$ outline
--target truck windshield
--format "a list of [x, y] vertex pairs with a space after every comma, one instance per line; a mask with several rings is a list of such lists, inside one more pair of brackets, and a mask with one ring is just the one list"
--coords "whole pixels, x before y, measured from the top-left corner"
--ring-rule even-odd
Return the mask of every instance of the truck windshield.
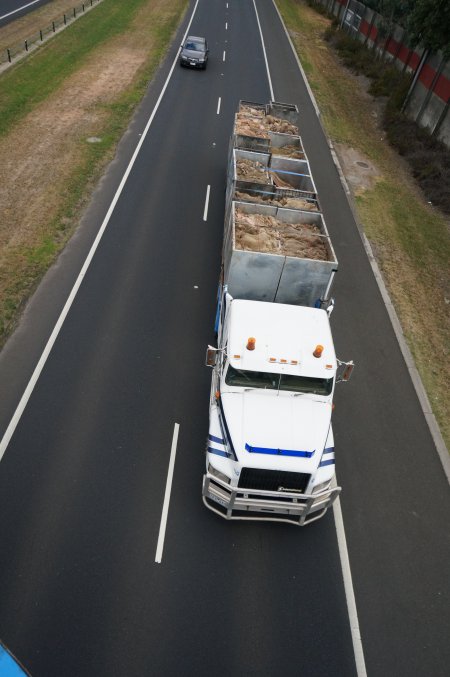
[[324, 379], [293, 375], [254, 371], [236, 369], [229, 364], [225, 379], [226, 385], [253, 388], [258, 388], [279, 390], [303, 393], [307, 393], [327, 396], [331, 394], [333, 385], [333, 379]]

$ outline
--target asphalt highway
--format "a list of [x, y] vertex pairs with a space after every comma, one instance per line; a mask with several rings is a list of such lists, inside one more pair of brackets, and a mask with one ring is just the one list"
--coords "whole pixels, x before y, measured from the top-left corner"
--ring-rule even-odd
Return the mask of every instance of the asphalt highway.
[[[0, 463], [0, 638], [34, 677], [170, 676], [174, 675], [353, 676], [357, 671], [334, 513], [303, 529], [285, 525], [225, 522], [204, 508], [200, 496], [208, 418], [210, 371], [203, 366], [206, 345], [213, 342], [213, 327], [222, 238], [227, 151], [235, 112], [239, 99], [267, 102], [271, 95], [254, 3], [250, 0], [199, 0], [189, 33], [208, 37], [211, 62], [203, 73], [176, 66], [97, 249]], [[331, 318], [338, 355], [358, 364], [351, 382], [338, 388], [334, 421], [338, 479], [367, 675], [376, 676], [448, 675], [450, 611], [448, 582], [450, 497], [447, 483], [317, 116], [271, 0], [256, 0], [275, 100], [298, 103], [302, 116], [301, 131], [340, 266], [335, 286], [336, 308]], [[170, 52], [133, 121], [77, 233], [32, 300], [17, 331], [0, 356], [0, 437], [4, 434], [63, 307], [158, 98], [190, 17], [189, 13]], [[180, 427], [161, 563], [155, 562], [175, 423]]]
[[2, 0], [0, 7], [0, 27], [3, 26], [48, 3], [51, 0]]

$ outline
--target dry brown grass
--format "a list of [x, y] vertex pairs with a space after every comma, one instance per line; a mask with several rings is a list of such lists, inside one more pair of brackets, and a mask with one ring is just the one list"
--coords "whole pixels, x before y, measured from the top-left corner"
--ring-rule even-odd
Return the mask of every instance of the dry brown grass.
[[[170, 35], [165, 26], [175, 26], [184, 10], [185, 0], [148, 0], [137, 13], [127, 31], [109, 40], [100, 47], [44, 101], [34, 107], [33, 111], [14, 124], [9, 132], [0, 138], [0, 283], [0, 316], [4, 338], [14, 328], [21, 308], [47, 266], [51, 263], [78, 223], [81, 208], [86, 202], [103, 168], [113, 155], [116, 141], [131, 114], [134, 102], [139, 100], [143, 77], [156, 65], [163, 43], [167, 45]], [[103, 152], [99, 143], [95, 149], [86, 140], [91, 137], [108, 138]], [[62, 1], [52, 5], [68, 5]]]
[[[11, 22], [0, 29], [0, 51], [12, 46], [23, 41], [40, 30], [51, 25], [53, 20], [58, 19], [65, 13], [69, 13], [74, 7], [77, 7], [82, 3], [77, 0], [52, 0], [52, 1], [30, 13]], [[85, 0], [86, 4], [90, 0]]]

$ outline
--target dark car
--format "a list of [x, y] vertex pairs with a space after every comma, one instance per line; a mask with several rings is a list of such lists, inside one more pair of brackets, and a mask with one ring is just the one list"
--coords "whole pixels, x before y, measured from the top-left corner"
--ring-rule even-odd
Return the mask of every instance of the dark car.
[[180, 57], [180, 66], [186, 66], [205, 69], [207, 65], [208, 57], [208, 52], [209, 52], [206, 39], [201, 37], [189, 36], [184, 44], [181, 48]]

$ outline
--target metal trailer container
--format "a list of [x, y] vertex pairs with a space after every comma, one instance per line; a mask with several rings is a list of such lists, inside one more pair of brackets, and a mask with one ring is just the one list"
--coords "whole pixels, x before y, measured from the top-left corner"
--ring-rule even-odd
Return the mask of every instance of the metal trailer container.
[[[309, 165], [303, 161], [288, 161], [288, 159], [271, 156], [267, 153], [261, 153], [236, 149], [232, 149], [228, 170], [226, 197], [225, 222], [227, 222], [232, 201], [235, 200], [246, 201], [247, 197], [238, 197], [236, 193], [247, 194], [249, 202], [257, 202], [261, 204], [266, 204], [271, 201], [289, 198], [306, 201], [314, 205], [317, 211], [321, 211], [315, 190], [315, 186], [311, 176], [307, 174], [297, 174], [291, 171], [293, 168], [309, 171]], [[237, 171], [237, 162], [241, 159], [258, 162], [267, 167], [268, 175], [271, 180], [270, 184], [264, 182], [250, 181], [243, 179], [239, 179]], [[285, 181], [295, 185], [296, 187], [289, 188], [274, 186], [273, 179], [275, 174]], [[297, 186], [306, 186], [306, 189], [301, 189]], [[289, 173], [283, 173], [286, 167]], [[292, 164], [296, 162], [304, 164]], [[273, 170], [282, 170], [277, 172]]]
[[[316, 306], [319, 302], [326, 303], [329, 299], [333, 279], [338, 267], [338, 262], [322, 214], [318, 212], [302, 211], [252, 203], [233, 201], [225, 225], [223, 249], [223, 283], [228, 286], [228, 291], [234, 298], [282, 303], [294, 305]], [[285, 223], [292, 224], [306, 223], [313, 224], [319, 228], [320, 234], [324, 239], [328, 260], [321, 260], [302, 258], [278, 254], [243, 250], [236, 248], [236, 206], [245, 213], [272, 216]]]
[[269, 170], [272, 174], [272, 178], [275, 183], [277, 178], [281, 179], [285, 183], [289, 184], [289, 187], [301, 191], [311, 192], [315, 195], [317, 193], [309, 165], [308, 160], [299, 160], [281, 156], [271, 155]]
[[298, 155], [295, 159], [306, 159], [306, 153], [304, 149], [302, 140], [300, 136], [277, 132], [269, 131], [270, 147], [270, 152], [276, 155], [282, 154], [282, 149], [287, 146], [292, 146], [296, 148]]
[[[268, 138], [263, 137], [242, 135], [236, 132], [236, 117], [231, 142], [231, 147], [247, 150], [251, 150], [259, 152], [270, 152], [271, 143], [275, 143], [275, 147], [279, 147], [277, 144], [283, 145], [282, 138], [278, 139], [276, 137], [284, 137], [296, 138], [291, 135], [286, 135], [276, 132], [268, 131]], [[262, 112], [265, 116], [270, 115], [286, 121], [299, 127], [300, 117], [297, 106], [278, 102], [271, 102], [268, 104], [263, 104], [241, 100], [238, 109], [237, 113], [242, 113], [245, 107], [250, 107]], [[284, 145], [288, 145], [287, 141]]]
[[273, 101], [269, 102], [271, 103], [266, 104], [266, 115], [273, 115], [273, 116], [287, 121], [299, 127], [300, 120], [300, 116], [298, 108], [295, 104], [291, 104]]

